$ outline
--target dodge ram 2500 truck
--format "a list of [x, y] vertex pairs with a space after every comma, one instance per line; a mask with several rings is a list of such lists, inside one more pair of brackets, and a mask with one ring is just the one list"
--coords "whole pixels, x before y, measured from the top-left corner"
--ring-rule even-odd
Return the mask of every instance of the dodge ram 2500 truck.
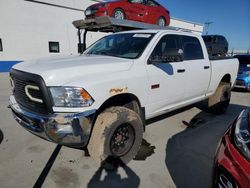
[[201, 36], [188, 32], [176, 31], [170, 30], [136, 30], [118, 33], [106, 36], [92, 45], [82, 55], [36, 60], [19, 63], [12, 68], [10, 74], [13, 91], [9, 101], [15, 120], [23, 127], [32, 133], [48, 140], [62, 145], [79, 147], [87, 146], [91, 157], [101, 163], [108, 157], [120, 158], [124, 163], [129, 162], [137, 153], [140, 147], [145, 126], [145, 120], [176, 109], [207, 99], [209, 109], [215, 113], [224, 113], [229, 105], [232, 84], [236, 78], [238, 67], [238, 59], [209, 60], [205, 45]]

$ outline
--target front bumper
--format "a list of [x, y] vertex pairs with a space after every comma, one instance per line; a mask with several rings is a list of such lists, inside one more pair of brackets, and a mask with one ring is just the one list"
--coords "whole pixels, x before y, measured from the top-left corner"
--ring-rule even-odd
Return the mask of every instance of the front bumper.
[[242, 79], [237, 78], [234, 86], [236, 88], [238, 88], [250, 90], [250, 80], [247, 76], [244, 80], [244, 78]]
[[248, 188], [249, 188], [250, 176], [250, 163], [239, 153], [235, 147], [231, 142], [230, 137], [230, 131], [228, 131], [222, 139], [220, 143], [216, 154], [215, 161], [215, 171], [214, 173], [216, 177], [214, 181], [218, 181], [226, 178], [232, 183], [233, 187]]
[[30, 132], [49, 141], [51, 141], [62, 145], [80, 147], [86, 146], [88, 142], [96, 110], [87, 111], [82, 113], [56, 113], [49, 115], [43, 115], [31, 112], [22, 108], [16, 101], [14, 96], [10, 96], [9, 104], [13, 114], [15, 120], [24, 128]]

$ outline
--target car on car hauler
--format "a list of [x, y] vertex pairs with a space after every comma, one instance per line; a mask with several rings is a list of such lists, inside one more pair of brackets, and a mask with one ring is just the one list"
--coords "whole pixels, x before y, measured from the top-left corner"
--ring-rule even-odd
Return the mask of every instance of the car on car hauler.
[[93, 4], [86, 9], [85, 12], [86, 19], [90, 19], [98, 17], [107, 16], [113, 17], [117, 19], [125, 20], [131, 20], [136, 21], [163, 26], [168, 26], [170, 23], [170, 12], [165, 8], [155, 1], [153, 0], [115, 0], [117, 1], [112, 1]]
[[10, 105], [14, 117], [20, 125], [32, 133], [51, 141], [62, 145], [80, 147], [87, 146], [90, 154], [97, 162], [102, 163], [109, 156], [119, 158], [125, 163], [129, 162], [135, 156], [139, 149], [145, 127], [145, 120], [159, 115], [203, 100], [208, 99], [208, 107], [212, 112], [220, 114], [225, 112], [230, 102], [232, 84], [236, 78], [238, 67], [238, 59], [231, 59], [209, 60], [205, 45], [201, 36], [190, 32], [185, 32], [167, 29], [161, 30], [135, 30], [117, 33], [106, 36], [95, 43], [81, 55], [65, 57], [42, 59], [24, 62], [15, 65], [10, 72], [11, 81], [13, 86], [13, 93], [10, 97]]

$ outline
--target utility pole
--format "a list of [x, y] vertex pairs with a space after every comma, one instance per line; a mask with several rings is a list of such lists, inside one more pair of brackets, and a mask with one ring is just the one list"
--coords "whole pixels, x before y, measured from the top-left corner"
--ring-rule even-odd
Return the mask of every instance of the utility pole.
[[205, 22], [206, 34], [207, 36], [208, 34], [209, 26], [214, 23], [212, 22]]

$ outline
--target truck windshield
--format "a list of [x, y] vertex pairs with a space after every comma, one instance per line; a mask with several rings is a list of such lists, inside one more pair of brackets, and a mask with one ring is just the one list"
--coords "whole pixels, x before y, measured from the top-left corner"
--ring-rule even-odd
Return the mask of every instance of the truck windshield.
[[115, 34], [107, 36], [101, 39], [96, 42], [85, 51], [84, 54], [90, 55], [91, 54], [112, 56], [124, 58], [135, 59], [139, 57], [142, 53], [154, 35], [153, 33], [123, 33], [119, 34]]

